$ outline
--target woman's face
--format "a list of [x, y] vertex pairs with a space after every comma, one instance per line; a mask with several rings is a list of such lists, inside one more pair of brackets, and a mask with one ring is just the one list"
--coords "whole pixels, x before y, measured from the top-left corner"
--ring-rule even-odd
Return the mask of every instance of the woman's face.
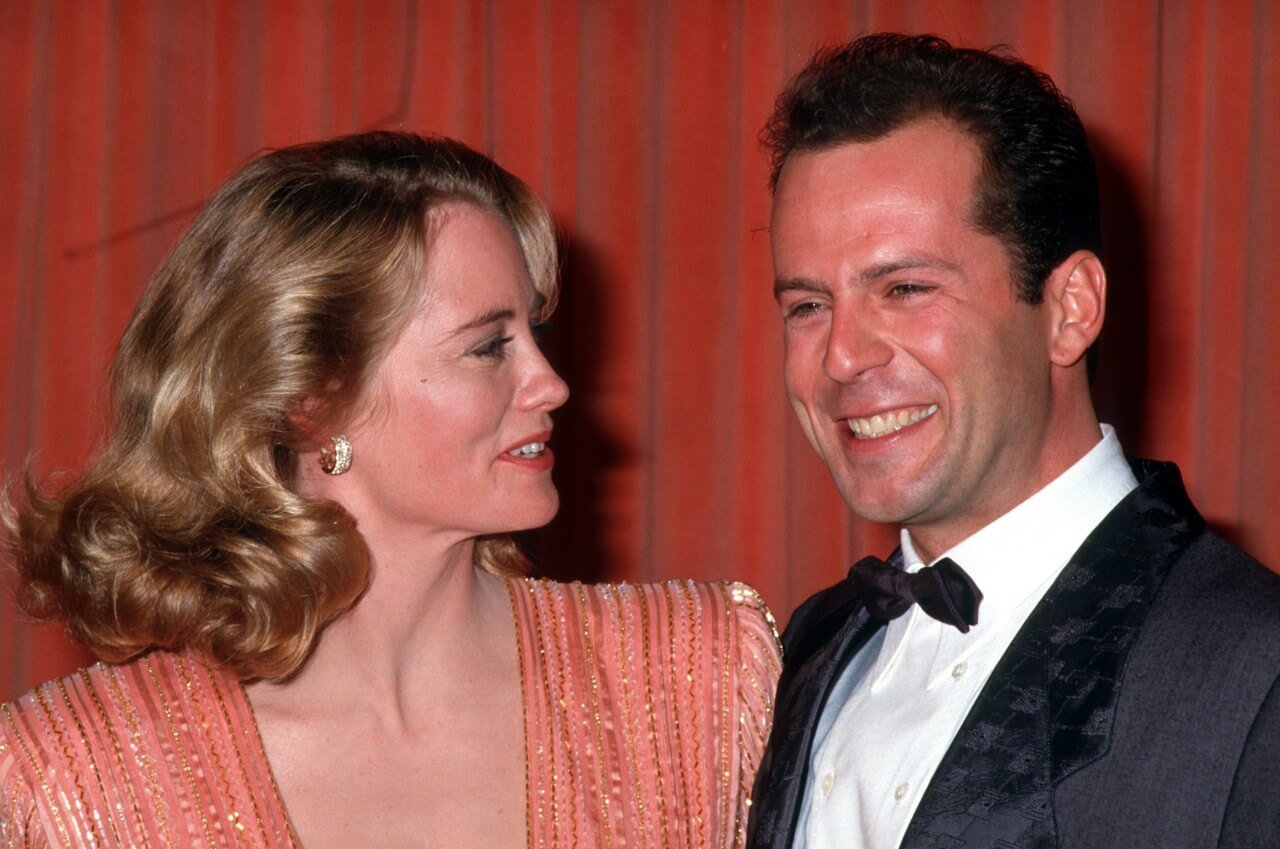
[[458, 531], [465, 537], [537, 527], [551, 520], [559, 505], [552, 479], [551, 412], [563, 404], [569, 391], [540, 351], [531, 326], [537, 298], [510, 226], [496, 214], [463, 202], [441, 207], [426, 260], [425, 298], [379, 369], [366, 396], [375, 413], [346, 433], [354, 448], [350, 471], [330, 481], [334, 496], [354, 513], [367, 540], [383, 530]]

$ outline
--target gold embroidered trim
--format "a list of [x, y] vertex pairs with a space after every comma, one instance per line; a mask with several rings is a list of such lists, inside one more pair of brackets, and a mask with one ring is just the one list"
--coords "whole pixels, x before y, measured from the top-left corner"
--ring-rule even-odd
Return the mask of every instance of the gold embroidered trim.
[[[82, 687], [87, 694], [109, 739], [116, 763], [122, 778], [128, 774], [121, 744], [114, 724], [110, 719], [100, 696], [87, 669], [79, 669], [78, 674], [82, 683]], [[129, 804], [134, 814], [137, 830], [134, 841], [146, 841], [146, 830], [138, 798], [132, 781], [122, 780], [129, 798]], [[124, 843], [117, 833], [117, 840]]]
[[141, 662], [151, 682], [170, 730], [170, 734], [180, 761], [181, 769], [187, 780], [187, 784], [191, 794], [191, 805], [198, 812], [202, 829], [208, 846], [215, 846], [206, 814], [206, 804], [199, 792], [199, 788], [185, 748], [182, 742], [182, 734], [178, 723], [175, 719], [171, 705], [159, 680], [151, 657], [145, 657]]

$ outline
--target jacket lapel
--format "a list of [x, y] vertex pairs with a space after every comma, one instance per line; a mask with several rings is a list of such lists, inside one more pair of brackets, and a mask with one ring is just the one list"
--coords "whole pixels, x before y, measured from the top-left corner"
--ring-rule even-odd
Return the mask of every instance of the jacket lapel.
[[790, 849], [804, 793], [814, 733], [828, 697], [845, 666], [884, 623], [871, 618], [849, 589], [846, 581], [812, 599], [795, 614], [783, 637], [785, 665], [779, 685], [770, 739], [757, 776], [750, 815], [747, 844], [752, 849]]
[[902, 842], [904, 849], [971, 846], [1056, 847], [1058, 843], [1052, 804], [1052, 787], [1106, 752], [1108, 746], [1126, 658], [1151, 603], [1173, 561], [1204, 525], [1188, 500], [1175, 465], [1135, 461], [1135, 473], [1141, 483], [1088, 537], [1007, 649], [940, 764]]

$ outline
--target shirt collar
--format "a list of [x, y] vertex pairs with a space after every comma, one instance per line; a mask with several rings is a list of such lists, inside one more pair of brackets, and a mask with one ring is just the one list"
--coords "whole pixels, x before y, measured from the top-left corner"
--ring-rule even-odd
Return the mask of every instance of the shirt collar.
[[[1030, 600], [1038, 601], [1088, 535], [1138, 483], [1129, 466], [1112, 426], [1101, 424], [1101, 440], [1078, 461], [1035, 494], [938, 557], [951, 557], [970, 575], [983, 593], [978, 624], [963, 636], [964, 644], [977, 645], [993, 632], [999, 632], [1012, 615]], [[904, 527], [900, 535], [904, 568], [911, 573], [924, 567], [912, 543], [910, 533]], [[949, 659], [940, 655], [937, 662], [949, 669]], [[914, 607], [909, 616], [920, 615]]]

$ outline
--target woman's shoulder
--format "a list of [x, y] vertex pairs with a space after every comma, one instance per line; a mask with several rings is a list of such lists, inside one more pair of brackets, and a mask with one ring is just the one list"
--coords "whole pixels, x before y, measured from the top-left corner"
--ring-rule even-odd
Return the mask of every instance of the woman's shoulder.
[[639, 649], [649, 657], [677, 661], [695, 656], [739, 657], [741, 671], [762, 679], [776, 679], [780, 662], [780, 647], [775, 619], [758, 592], [746, 583], [727, 581], [703, 582], [676, 580], [647, 583], [582, 583], [518, 577], [510, 584], [518, 612], [536, 640], [559, 645], [588, 639], [606, 648], [622, 645], [631, 650]]
[[508, 581], [520, 642], [530, 775], [554, 777], [529, 797], [539, 802], [531, 821], [545, 822], [582, 799], [609, 799], [600, 816], [614, 818], [618, 834], [651, 835], [672, 828], [690, 828], [688, 843], [712, 846], [736, 845], [746, 820], [746, 801], [768, 730], [780, 655], [771, 616], [758, 594], [744, 583], [677, 580], [644, 584], [618, 583], [584, 584], [513, 577]]
[[115, 731], [122, 723], [122, 709], [139, 701], [140, 678], [134, 672], [142, 669], [142, 661], [136, 660], [126, 664], [112, 665], [101, 663], [79, 669], [69, 675], [42, 683], [13, 701], [0, 706], [0, 734], [10, 766], [24, 767], [39, 776], [47, 770], [60, 775], [66, 765], [82, 763], [77, 757], [84, 743]]
[[[13, 701], [0, 705], [0, 803], [7, 826], [14, 832], [4, 836], [18, 845], [35, 845], [41, 825], [51, 825], [64, 835], [78, 833], [95, 806], [97, 786], [119, 783], [138, 746], [131, 736], [139, 723], [126, 717], [141, 702], [137, 676], [129, 673], [142, 669], [141, 660], [118, 666], [99, 663], [38, 685]], [[84, 783], [92, 776], [95, 787]]]
[[[90, 730], [106, 731], [108, 727], [122, 726], [132, 730], [141, 720], [140, 711], [164, 711], [175, 703], [197, 697], [197, 691], [219, 698], [236, 685], [231, 673], [203, 660], [195, 654], [156, 650], [124, 663], [97, 663], [39, 685], [13, 701], [0, 706], [0, 730], [10, 736], [48, 743], [48, 737], [57, 742], [61, 730], [72, 726], [77, 732]], [[60, 747], [66, 751], [74, 751], [74, 747]]]
[[590, 614], [598, 615], [607, 610], [622, 610], [643, 608], [666, 615], [691, 615], [719, 611], [743, 620], [758, 622], [776, 633], [776, 622], [767, 605], [756, 590], [746, 583], [735, 581], [718, 581], [704, 582], [682, 579], [643, 583], [619, 582], [598, 583], [566, 582], [540, 578], [512, 578], [511, 583], [521, 593], [535, 599], [573, 602]]
[[13, 701], [0, 706], [0, 744], [4, 749], [9, 778], [16, 772], [41, 782], [87, 769], [94, 775], [108, 774], [131, 759], [143, 737], [157, 725], [152, 714], [172, 713], [172, 706], [191, 697], [197, 675], [207, 688], [210, 681], [221, 690], [221, 674], [206, 668], [196, 672], [200, 663], [192, 657], [164, 651], [157, 651], [123, 664], [98, 663], [39, 685]]
[[[127, 845], [185, 832], [187, 824], [178, 821], [187, 802], [221, 809], [229, 788], [239, 785], [244, 766], [255, 765], [246, 735], [256, 734], [235, 677], [193, 654], [155, 651], [127, 663], [94, 665], [40, 685], [0, 709], [0, 819], [28, 818], [62, 834], [85, 834], [86, 845]], [[244, 765], [230, 764], [243, 749]]]

